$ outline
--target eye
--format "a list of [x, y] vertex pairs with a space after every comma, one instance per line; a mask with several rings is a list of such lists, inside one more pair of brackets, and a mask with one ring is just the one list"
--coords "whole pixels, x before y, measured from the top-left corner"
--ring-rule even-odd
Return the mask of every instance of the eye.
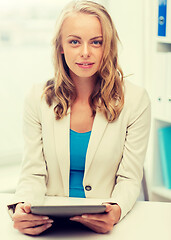
[[78, 45], [79, 44], [78, 40], [72, 40], [71, 39], [70, 44], [74, 45]]
[[91, 43], [95, 46], [101, 46], [102, 45], [102, 41], [100, 40], [96, 40]]

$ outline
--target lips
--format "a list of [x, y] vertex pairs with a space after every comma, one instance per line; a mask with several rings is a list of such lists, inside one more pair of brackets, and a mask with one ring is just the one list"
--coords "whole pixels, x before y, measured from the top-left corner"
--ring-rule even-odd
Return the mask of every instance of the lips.
[[75, 64], [85, 66], [92, 65], [95, 63], [88, 62], [84, 62], [80, 63], [77, 63]]
[[92, 67], [94, 64], [95, 63], [89, 62], [83, 62], [79, 63], [75, 63], [79, 66], [78, 67], [85, 69], [88, 69]]

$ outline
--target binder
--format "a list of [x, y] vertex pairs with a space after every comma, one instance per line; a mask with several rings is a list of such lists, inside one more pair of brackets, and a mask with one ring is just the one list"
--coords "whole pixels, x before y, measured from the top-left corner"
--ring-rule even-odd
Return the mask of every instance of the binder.
[[166, 37], [166, 20], [167, 14], [166, 16], [167, 12], [167, 0], [158, 0], [158, 36], [165, 37]]
[[164, 185], [166, 188], [171, 189], [171, 126], [167, 126], [169, 127], [160, 128], [158, 129], [158, 133], [159, 151], [160, 161], [161, 165], [163, 180]]
[[154, 113], [155, 117], [160, 118], [166, 119], [166, 104], [167, 100], [166, 99], [166, 79], [167, 69], [166, 71], [167, 65], [167, 53], [165, 52], [157, 52], [155, 56], [154, 63], [156, 71], [154, 73], [155, 84], [154, 93], [154, 108], [155, 112]]
[[169, 40], [170, 42], [171, 38], [171, 0], [167, 0], [167, 4], [166, 15], [166, 36]]
[[166, 118], [168, 122], [171, 122], [171, 52], [167, 53], [167, 62], [166, 77], [166, 112], [167, 116]]

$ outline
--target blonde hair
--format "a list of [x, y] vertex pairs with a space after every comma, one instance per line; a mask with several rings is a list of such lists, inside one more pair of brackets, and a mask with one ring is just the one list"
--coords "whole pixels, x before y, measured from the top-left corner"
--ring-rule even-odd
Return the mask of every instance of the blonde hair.
[[101, 111], [105, 116], [108, 122], [112, 122], [117, 119], [123, 107], [124, 103], [123, 77], [123, 73], [118, 63], [118, 49], [117, 45], [119, 38], [115, 27], [110, 16], [105, 8], [101, 5], [91, 1], [72, 1], [64, 8], [57, 23], [58, 23], [55, 36], [54, 37], [53, 42], [54, 58], [53, 56], [55, 73], [54, 79], [47, 81], [44, 91], [43, 95], [45, 95], [46, 101], [50, 107], [55, 99], [57, 100], [57, 104], [54, 109], [56, 119], [60, 119], [64, 117], [67, 113], [68, 108], [70, 107], [76, 98], [76, 92], [74, 84], [72, 80], [69, 75], [69, 70], [64, 58], [63, 54], [61, 54], [61, 31], [62, 25], [65, 19], [73, 14], [77, 13], [81, 13], [93, 15], [97, 17], [101, 23], [103, 39], [103, 55], [99, 69], [97, 78], [96, 85], [89, 99], [89, 103], [94, 117], [96, 111]]

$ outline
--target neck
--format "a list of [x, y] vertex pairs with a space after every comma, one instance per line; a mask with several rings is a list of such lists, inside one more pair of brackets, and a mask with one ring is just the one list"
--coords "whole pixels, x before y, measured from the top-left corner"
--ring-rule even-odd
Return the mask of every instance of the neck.
[[82, 78], [77, 76], [73, 76], [72, 72], [70, 75], [74, 83], [76, 89], [77, 95], [76, 101], [78, 102], [78, 101], [82, 103], [83, 104], [87, 104], [89, 102], [89, 98], [91, 94], [93, 91], [95, 84], [96, 80], [96, 76], [92, 76], [91, 78]]

